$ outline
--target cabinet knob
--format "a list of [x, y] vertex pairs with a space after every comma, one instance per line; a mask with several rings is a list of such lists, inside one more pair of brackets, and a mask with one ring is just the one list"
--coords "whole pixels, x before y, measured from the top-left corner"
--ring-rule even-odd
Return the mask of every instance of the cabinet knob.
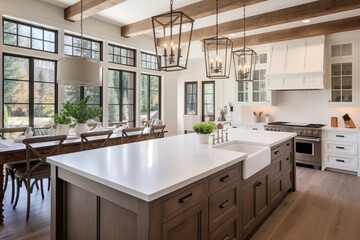
[[262, 186], [262, 182], [257, 182], [256, 185], [256, 187], [258, 187]]

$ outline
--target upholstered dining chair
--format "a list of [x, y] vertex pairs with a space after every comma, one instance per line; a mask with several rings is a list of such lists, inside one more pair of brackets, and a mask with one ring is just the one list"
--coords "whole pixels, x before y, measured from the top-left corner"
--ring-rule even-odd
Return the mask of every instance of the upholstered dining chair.
[[[122, 137], [121, 141], [124, 142], [129, 142], [127, 143], [135, 142], [139, 141], [143, 134], [145, 127], [136, 127], [132, 128], [128, 128], [122, 129]], [[129, 134], [130, 132], [130, 136]]]
[[[92, 149], [100, 148], [105, 147], [107, 146], [109, 138], [110, 138], [113, 132], [114, 131], [109, 130], [106, 130], [102, 131], [95, 131], [91, 132], [83, 133], [80, 135], [81, 139], [81, 150]], [[91, 137], [92, 139], [94, 141], [91, 141]]]
[[[9, 179], [9, 175], [11, 179], [12, 192], [11, 195], [11, 202], [12, 204], [14, 200], [15, 184], [15, 178], [14, 174], [17, 168], [18, 169], [26, 166], [26, 161], [24, 160], [22, 161], [15, 162], [11, 163], [8, 163], [4, 164], [5, 175], [4, 184], [4, 192], [6, 191]], [[27, 129], [27, 127], [18, 127], [14, 128], [0, 128], [0, 138], [3, 140], [12, 139], [18, 137], [19, 135], [24, 134]]]
[[[16, 196], [15, 201], [13, 207], [15, 209], [17, 205], [22, 184], [24, 184], [27, 191], [27, 207], [26, 220], [29, 221], [30, 207], [30, 198], [34, 185], [40, 180], [40, 184], [42, 197], [44, 199], [43, 183], [42, 179], [50, 179], [50, 165], [46, 161], [47, 157], [59, 154], [62, 143], [66, 140], [67, 136], [65, 135], [56, 135], [58, 136], [35, 137], [31, 138], [27, 138], [22, 141], [26, 147], [26, 167], [20, 168], [15, 171], [15, 177], [17, 184]], [[46, 150], [40, 149], [46, 145]], [[37, 161], [33, 164], [32, 161]]]
[[163, 136], [164, 130], [166, 126], [167, 125], [158, 125], [160, 126], [153, 125], [151, 128], [149, 135], [151, 136], [151, 135], [155, 137], [153, 138], [161, 138], [159, 137]]

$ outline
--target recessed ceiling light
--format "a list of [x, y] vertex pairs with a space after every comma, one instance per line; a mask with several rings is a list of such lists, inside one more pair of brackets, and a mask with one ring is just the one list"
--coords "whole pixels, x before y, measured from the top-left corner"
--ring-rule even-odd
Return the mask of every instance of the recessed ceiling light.
[[312, 21], [310, 19], [306, 19], [301, 22], [303, 23], [310, 23]]

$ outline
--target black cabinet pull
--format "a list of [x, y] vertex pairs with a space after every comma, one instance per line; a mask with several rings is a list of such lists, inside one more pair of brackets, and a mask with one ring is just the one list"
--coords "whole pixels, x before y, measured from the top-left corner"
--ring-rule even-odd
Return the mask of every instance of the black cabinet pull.
[[219, 208], [220, 207], [221, 208], [225, 208], [229, 203], [229, 202], [227, 199], [224, 203], [220, 204]]
[[223, 240], [229, 240], [229, 238], [227, 234], [224, 238], [221, 239]]
[[257, 182], [256, 185], [256, 187], [258, 187], [262, 186], [262, 182]]
[[345, 160], [340, 159], [336, 159], [337, 162], [345, 162]]
[[288, 161], [291, 159], [288, 157], [285, 159]]
[[345, 147], [336, 146], [336, 149], [345, 149]]
[[339, 137], [344, 138], [346, 136], [342, 135], [336, 135], [336, 137]]
[[224, 182], [228, 180], [229, 179], [229, 175], [225, 175], [227, 176], [224, 176], [220, 178], [220, 182]]
[[278, 151], [275, 151], [274, 153], [275, 155], [279, 153], [279, 149]]
[[184, 203], [192, 199], [193, 195], [192, 193], [189, 194], [179, 199], [179, 203]]

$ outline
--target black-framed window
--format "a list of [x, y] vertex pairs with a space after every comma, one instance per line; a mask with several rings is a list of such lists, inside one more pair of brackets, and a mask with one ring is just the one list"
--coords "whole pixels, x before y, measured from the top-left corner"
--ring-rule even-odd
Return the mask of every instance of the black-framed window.
[[49, 29], [43, 27], [17, 21], [4, 18], [3, 21], [3, 44], [13, 46], [47, 52], [54, 53], [58, 53], [58, 31]]
[[160, 67], [159, 69], [157, 58], [156, 55], [143, 52], [141, 52], [141, 67], [144, 68], [148, 69], [157, 70], [159, 71]]
[[56, 61], [10, 54], [3, 54], [3, 121], [2, 125], [5, 127], [11, 127], [26, 126], [30, 125], [36, 127], [42, 127], [52, 124], [52, 117], [56, 111], [57, 101], [56, 66]]
[[136, 116], [135, 108], [136, 104], [136, 95], [135, 91], [136, 87], [135, 85], [136, 81], [136, 73], [132, 72], [112, 69], [109, 69], [108, 74], [108, 104], [109, 122], [127, 121], [130, 127], [136, 127], [135, 115]]
[[[102, 87], [65, 86], [65, 102], [73, 102], [77, 103], [86, 96], [90, 95], [90, 100], [88, 105], [96, 107], [102, 107]], [[86, 38], [83, 38], [83, 47], [82, 49], [84, 58], [85, 57], [100, 60], [102, 60], [102, 42]], [[74, 56], [81, 56], [81, 37], [76, 36], [68, 34], [64, 34], [64, 54]]]
[[102, 59], [102, 42], [100, 41], [94, 40], [87, 38], [83, 38], [82, 43], [83, 41], [82, 48], [81, 45], [81, 37], [73, 35], [68, 34], [64, 34], [64, 53], [65, 55], [76, 56], [82, 56], [87, 58], [96, 59], [101, 61]]
[[136, 67], [136, 50], [132, 49], [109, 44], [108, 49], [108, 60], [109, 62], [123, 65], [132, 66]]
[[161, 119], [161, 78], [160, 76], [145, 74], [141, 74], [140, 83], [140, 121], [146, 120], [150, 120]]
[[215, 81], [206, 81], [202, 82], [202, 121], [211, 120], [209, 121], [214, 121], [215, 119]]
[[198, 89], [197, 85], [198, 86], [197, 82], [185, 82], [185, 114], [188, 115], [197, 115], [197, 105]]

